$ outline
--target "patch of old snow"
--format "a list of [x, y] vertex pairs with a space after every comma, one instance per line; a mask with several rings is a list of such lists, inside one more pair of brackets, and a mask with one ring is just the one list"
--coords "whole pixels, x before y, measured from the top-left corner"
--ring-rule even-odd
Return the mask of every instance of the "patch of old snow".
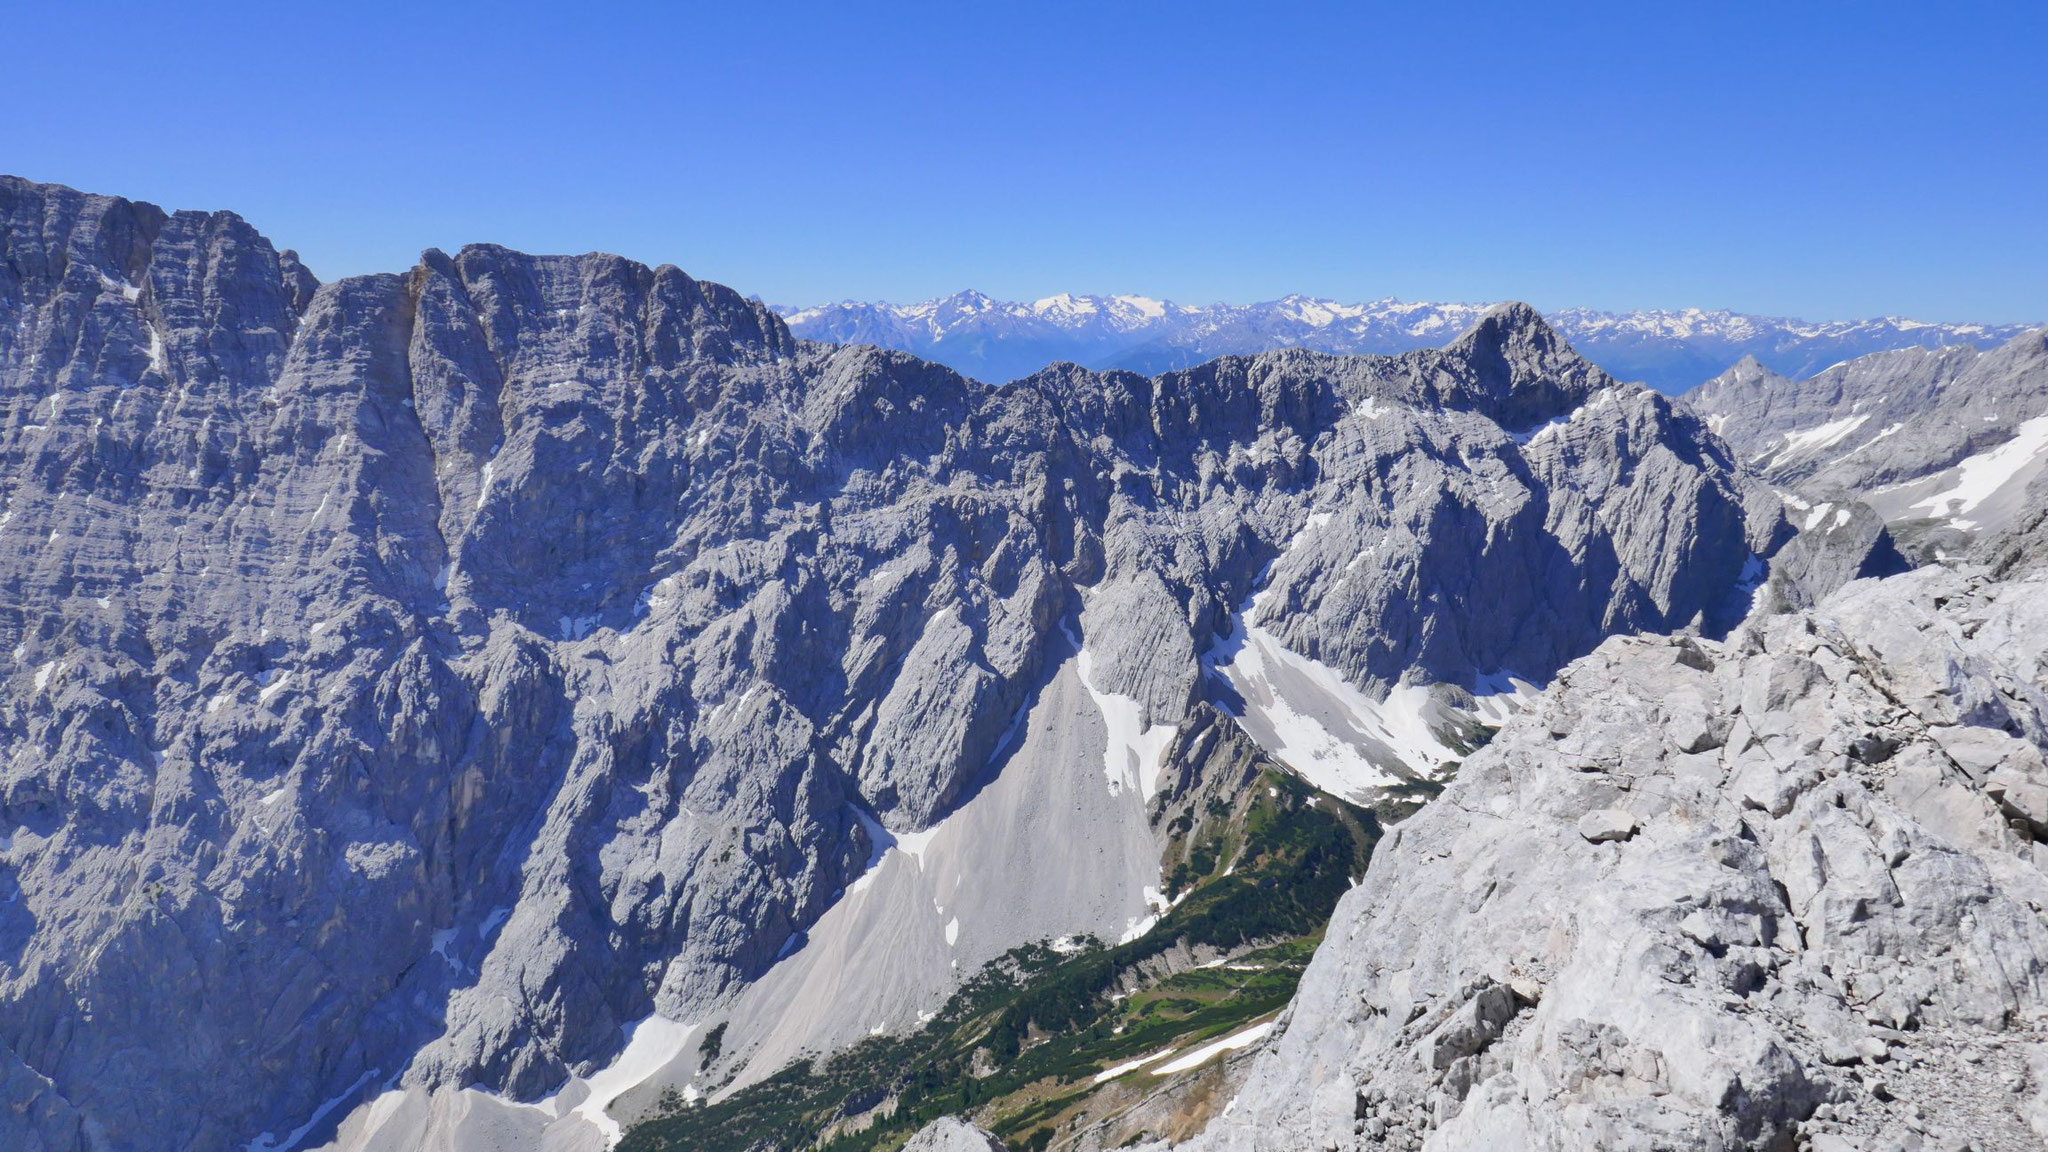
[[1101, 1071], [1094, 1076], [1093, 1082], [1098, 1085], [1136, 1070], [1173, 1054], [1174, 1048], [1168, 1047], [1150, 1054]]
[[1772, 455], [1780, 459], [1812, 454], [1833, 446], [1853, 433], [1870, 419], [1870, 414], [1858, 414], [1825, 423], [1807, 430], [1784, 434], [1784, 444]]
[[488, 940], [497, 927], [509, 916], [512, 910], [510, 906], [500, 906], [492, 910], [479, 926], [478, 933], [480, 939]]
[[1175, 1074], [1193, 1069], [1226, 1052], [1247, 1047], [1262, 1040], [1275, 1026], [1272, 1020], [1242, 1030], [1206, 1045], [1168, 1063], [1151, 1070], [1153, 1075], [1162, 1076]]
[[1163, 781], [1166, 756], [1177, 729], [1173, 724], [1144, 725], [1142, 704], [1134, 698], [1097, 689], [1093, 671], [1093, 655], [1078, 643], [1077, 670], [1082, 685], [1092, 698], [1106, 726], [1107, 736], [1104, 754], [1104, 771], [1110, 793], [1115, 796], [1127, 787], [1137, 790], [1147, 802], [1159, 791]]
[[1542, 688], [1507, 671], [1478, 676], [1472, 689], [1476, 703], [1475, 714], [1482, 723], [1492, 727], [1504, 725], [1512, 716], [1531, 707], [1541, 696]]
[[1118, 940], [1118, 945], [1130, 943], [1142, 937], [1158, 923], [1159, 917], [1156, 913], [1128, 919], [1125, 930]]
[[267, 1131], [245, 1144], [245, 1152], [289, 1152], [297, 1147], [310, 1131], [335, 1109], [354, 1097], [378, 1075], [379, 1069], [372, 1069], [365, 1072], [349, 1087], [319, 1106], [306, 1122], [280, 1140], [272, 1133]]
[[1404, 765], [1415, 775], [1433, 775], [1451, 755], [1409, 711], [1421, 690], [1384, 702], [1372, 700], [1329, 667], [1290, 651], [1272, 633], [1246, 622], [1248, 613], [1240, 612], [1233, 631], [1211, 655], [1212, 669], [1226, 679], [1242, 701], [1236, 720], [1272, 755], [1318, 788], [1351, 799], [1398, 783], [1397, 769]]
[[582, 1082], [589, 1089], [583, 1099], [570, 1112], [588, 1121], [604, 1135], [608, 1147], [615, 1145], [623, 1135], [622, 1125], [608, 1113], [610, 1105], [627, 1092], [648, 1080], [685, 1051], [685, 1046], [697, 1026], [650, 1015], [630, 1027], [627, 1045], [614, 1061]]
[[259, 693], [258, 700], [260, 704], [267, 704], [287, 687], [292, 677], [290, 672], [275, 674], [273, 670], [266, 670], [264, 675], [269, 679]]
[[2019, 481], [2024, 483], [2041, 470], [2048, 450], [2048, 414], [2024, 422], [2016, 430], [2013, 438], [1996, 447], [1969, 457], [1954, 468], [1955, 477], [1949, 487], [1915, 504], [1913, 508], [1935, 516], [1959, 516], [1971, 511]]

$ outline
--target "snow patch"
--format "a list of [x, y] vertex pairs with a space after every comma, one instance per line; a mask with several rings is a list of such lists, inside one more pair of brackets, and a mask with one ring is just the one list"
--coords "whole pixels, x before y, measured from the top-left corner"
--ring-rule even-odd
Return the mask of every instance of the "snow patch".
[[1224, 677], [1242, 701], [1235, 718], [1267, 751], [1318, 788], [1353, 800], [1398, 783], [1403, 776], [1434, 777], [1455, 754], [1434, 737], [1422, 715], [1429, 693], [1422, 687], [1398, 687], [1383, 701], [1375, 701], [1346, 681], [1336, 670], [1290, 651], [1269, 631], [1247, 622], [1249, 611], [1239, 612], [1232, 632], [1210, 654], [1211, 671]]
[[626, 1047], [612, 1063], [585, 1080], [572, 1080], [586, 1085], [588, 1093], [570, 1112], [588, 1121], [604, 1135], [608, 1147], [616, 1145], [623, 1135], [622, 1125], [608, 1113], [609, 1106], [621, 1096], [649, 1079], [683, 1053], [696, 1025], [650, 1016], [631, 1026]]
[[493, 909], [479, 926], [478, 935], [481, 940], [488, 940], [496, 929], [510, 914], [512, 910], [510, 906], [501, 906]]
[[1169, 1047], [1153, 1053], [1099, 1072], [1093, 1077], [1093, 1082], [1098, 1085], [1136, 1070], [1173, 1054], [1175, 1048]]
[[320, 1105], [304, 1124], [285, 1136], [281, 1142], [270, 1132], [265, 1132], [244, 1146], [245, 1152], [289, 1152], [297, 1147], [310, 1131], [335, 1109], [354, 1097], [378, 1075], [379, 1069], [372, 1069], [365, 1072], [349, 1087]]
[[259, 693], [258, 700], [259, 704], [267, 704], [288, 686], [292, 677], [290, 672], [277, 674], [272, 670], [266, 670], [264, 676], [269, 679]]
[[1166, 756], [1178, 728], [1172, 724], [1144, 725], [1143, 705], [1134, 698], [1100, 690], [1096, 686], [1092, 653], [1077, 642], [1077, 670], [1081, 683], [1092, 698], [1105, 723], [1107, 736], [1104, 757], [1104, 771], [1110, 793], [1117, 796], [1125, 787], [1135, 788], [1147, 802], [1160, 790], [1164, 777]]
[[442, 958], [452, 967], [460, 970], [462, 966], [449, 950], [458, 933], [454, 928], [436, 930], [432, 935], [431, 951]]
[[1267, 1022], [1250, 1027], [1201, 1047], [1177, 1059], [1153, 1069], [1151, 1074], [1157, 1076], [1171, 1075], [1193, 1069], [1224, 1053], [1250, 1046], [1262, 1040], [1273, 1028], [1275, 1021]]
[[1870, 420], [1870, 414], [1857, 414], [1826, 423], [1803, 431], [1785, 434], [1783, 446], [1765, 456], [1780, 460], [1817, 453], [1841, 442]]
[[1913, 505], [1914, 510], [1924, 510], [1928, 515], [1958, 517], [1975, 509], [2009, 488], [2025, 486], [2041, 471], [2048, 453], [2048, 414], [2025, 421], [2016, 429], [2014, 437], [2003, 444], [1965, 459], [1954, 468], [1954, 478], [1949, 487]]

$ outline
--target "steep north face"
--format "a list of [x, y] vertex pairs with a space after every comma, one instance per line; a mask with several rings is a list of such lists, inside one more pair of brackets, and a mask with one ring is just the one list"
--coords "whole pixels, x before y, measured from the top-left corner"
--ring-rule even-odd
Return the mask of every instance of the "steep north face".
[[[1790, 528], [1694, 415], [1586, 364], [1527, 307], [1502, 306], [1446, 348], [1375, 359], [1290, 352], [1226, 359], [1157, 377], [1059, 367], [993, 387], [899, 353], [797, 341], [774, 314], [725, 288], [611, 256], [530, 256], [487, 245], [425, 254], [410, 272], [323, 283], [232, 214], [187, 212], [0, 179], [0, 646], [0, 1077], [0, 1145], [35, 1149], [276, 1147], [323, 1140], [366, 1099], [480, 1088], [508, 1100], [558, 1097], [665, 1022], [699, 1022], [806, 955], [805, 940], [864, 874], [1006, 778], [1066, 780], [1089, 828], [1137, 828], [1113, 877], [1080, 876], [1058, 844], [1007, 846], [1021, 867], [1095, 886], [1085, 909], [1014, 921], [971, 905], [921, 931], [961, 969], [1043, 934], [1114, 929], [1152, 906], [1164, 748], [1201, 709], [1223, 708], [1304, 774], [1299, 684], [1411, 705], [1412, 739], [1319, 721], [1331, 748], [1386, 775], [1442, 779], [1433, 730], [1512, 677], [1538, 683], [1615, 632], [1727, 629]], [[548, 1114], [563, 1139], [601, 1146], [615, 1124], [603, 1100]], [[837, 1042], [766, 1021], [726, 1045]], [[1273, 663], [1250, 671], [1231, 652], [1234, 635]]]

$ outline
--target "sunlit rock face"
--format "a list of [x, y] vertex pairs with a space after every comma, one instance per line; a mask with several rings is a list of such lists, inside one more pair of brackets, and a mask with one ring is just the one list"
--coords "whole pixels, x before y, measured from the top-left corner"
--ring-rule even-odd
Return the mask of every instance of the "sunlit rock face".
[[1935, 568], [1847, 585], [1809, 612], [1757, 616], [1726, 641], [1616, 637], [1565, 669], [1546, 693], [1468, 761], [1442, 798], [1388, 836], [1362, 884], [1343, 899], [1277, 1040], [1266, 1047], [1237, 1100], [1195, 1146], [1206, 1149], [1793, 1148], [2038, 1147], [2048, 1128], [2041, 1092], [2048, 1036], [2048, 778], [2048, 576], [1998, 583], [1983, 570]]
[[[48, 1149], [276, 1147], [366, 1131], [373, 1097], [438, 1141], [460, 1126], [514, 1123], [466, 1100], [553, 1102], [515, 1115], [602, 1144], [629, 1083], [599, 1076], [636, 1042], [696, 1050], [691, 1028], [787, 964], [862, 878], [1010, 776], [1087, 788], [1085, 834], [1131, 857], [1066, 906], [1020, 915], [970, 901], [931, 922], [917, 946], [964, 962], [1045, 932], [1115, 927], [1148, 910], [1150, 812], [1166, 744], [1197, 710], [1223, 710], [1288, 754], [1273, 717], [1308, 717], [1361, 768], [1351, 791], [1447, 769], [1439, 739], [1500, 692], [1539, 684], [1614, 633], [1727, 629], [1790, 527], [1689, 411], [1593, 369], [1527, 308], [1500, 307], [1442, 350], [1353, 359], [1296, 352], [1227, 359], [1154, 378], [1062, 367], [993, 387], [899, 353], [798, 341], [774, 314], [725, 288], [611, 256], [535, 257], [487, 246], [428, 253], [407, 273], [322, 283], [238, 219], [0, 180], [0, 725], [0, 1145]], [[1078, 874], [1074, 853], [983, 837], [969, 842], [1060, 889]], [[790, 1032], [735, 1022], [730, 1044], [794, 1042]], [[1349, 692], [1382, 710], [1378, 726], [1329, 712]], [[1230, 637], [1258, 637], [1265, 672], [1241, 662]]]
[[2048, 484], [2048, 327], [2023, 332], [1985, 352], [1968, 346], [1883, 352], [1840, 363], [1805, 380], [1780, 376], [1749, 359], [1684, 397], [1732, 447], [1736, 456], [1786, 493], [1794, 503], [1793, 520], [1814, 529], [1848, 517], [1850, 503], [1864, 502], [1884, 519], [1917, 559], [1978, 555], [1995, 563], [1993, 540], [2036, 524]]

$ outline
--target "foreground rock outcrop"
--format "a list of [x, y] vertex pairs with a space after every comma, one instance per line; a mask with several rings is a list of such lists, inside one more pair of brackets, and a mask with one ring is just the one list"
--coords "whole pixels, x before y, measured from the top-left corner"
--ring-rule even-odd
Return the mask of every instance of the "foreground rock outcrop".
[[1757, 618], [1727, 641], [1615, 638], [1565, 671], [1535, 709], [1511, 721], [1440, 799], [1386, 838], [1363, 884], [1342, 901], [1288, 1018], [1227, 1113], [1196, 1143], [1203, 1149], [1732, 1149], [2039, 1148], [2048, 1135], [2048, 918], [2048, 576], [2000, 584], [1978, 570], [1933, 569], [1850, 585], [1810, 612]]

